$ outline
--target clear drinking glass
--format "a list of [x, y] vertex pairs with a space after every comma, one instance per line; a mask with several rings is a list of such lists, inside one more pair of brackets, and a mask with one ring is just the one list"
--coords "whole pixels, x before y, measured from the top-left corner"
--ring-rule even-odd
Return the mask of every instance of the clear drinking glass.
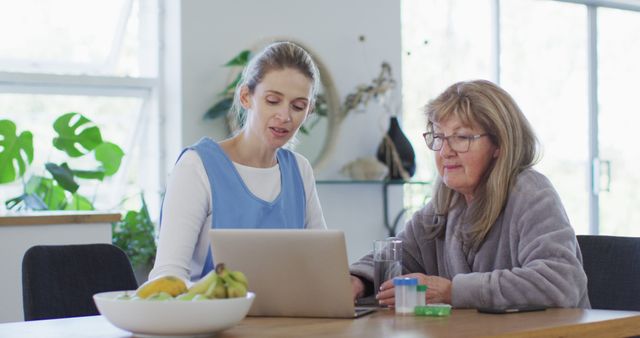
[[383, 239], [375, 240], [373, 244], [374, 276], [374, 293], [377, 294], [382, 283], [402, 274], [402, 240], [394, 237]]

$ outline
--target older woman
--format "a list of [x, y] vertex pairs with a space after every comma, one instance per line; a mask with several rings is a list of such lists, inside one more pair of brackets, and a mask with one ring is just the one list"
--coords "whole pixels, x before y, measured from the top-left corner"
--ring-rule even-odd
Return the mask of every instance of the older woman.
[[[536, 161], [536, 138], [526, 118], [509, 94], [489, 81], [456, 82], [426, 106], [427, 130], [424, 136], [427, 147], [434, 152], [438, 173], [432, 200], [413, 216], [399, 236], [403, 241], [403, 272], [429, 287], [425, 296], [428, 303], [447, 303], [459, 308], [541, 305], [553, 307], [590, 307], [587, 292], [587, 281], [575, 235], [559, 197], [549, 180], [531, 168]], [[351, 266], [354, 299], [372, 293], [373, 261], [370, 253]], [[377, 292], [377, 300], [384, 305], [394, 305], [393, 282], [385, 281]]]

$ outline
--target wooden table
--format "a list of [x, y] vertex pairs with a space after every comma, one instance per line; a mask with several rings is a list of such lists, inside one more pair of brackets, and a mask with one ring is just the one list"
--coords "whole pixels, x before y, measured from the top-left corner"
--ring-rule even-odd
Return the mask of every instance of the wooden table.
[[[549, 309], [545, 311], [502, 315], [481, 314], [473, 310], [454, 310], [450, 317], [437, 318], [431, 317], [398, 316], [388, 309], [357, 319], [276, 318], [272, 317], [248, 317], [235, 327], [219, 333], [216, 337], [228, 338], [239, 337], [458, 337], [484, 336], [525, 337], [619, 337], [640, 335], [640, 312], [569, 309]], [[92, 337], [109, 338], [132, 337], [131, 333], [119, 329], [113, 326], [102, 316], [85, 317], [0, 324], [0, 337], [7, 338], [21, 337], [57, 338]]]

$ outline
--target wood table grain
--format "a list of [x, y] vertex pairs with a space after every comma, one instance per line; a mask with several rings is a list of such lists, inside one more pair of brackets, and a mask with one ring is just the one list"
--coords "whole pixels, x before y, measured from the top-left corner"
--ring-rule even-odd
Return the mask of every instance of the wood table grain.
[[[373, 314], [356, 319], [253, 317], [247, 317], [235, 327], [219, 333], [215, 337], [227, 338], [240, 337], [427, 337], [466, 337], [489, 336], [516, 337], [620, 337], [640, 335], [640, 312], [570, 309], [549, 309], [545, 311], [500, 315], [482, 314], [470, 309], [459, 310], [454, 308], [451, 316], [442, 318], [405, 316], [395, 315], [392, 310], [381, 310]], [[115, 338], [132, 337], [131, 333], [119, 329], [113, 326], [102, 316], [83, 317], [0, 324], [0, 337], [7, 338], [27, 337], [56, 338], [60, 337]]]

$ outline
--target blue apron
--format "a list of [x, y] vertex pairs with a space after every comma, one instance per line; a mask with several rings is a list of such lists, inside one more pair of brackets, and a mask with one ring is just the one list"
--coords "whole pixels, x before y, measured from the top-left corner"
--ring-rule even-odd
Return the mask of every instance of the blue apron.
[[[272, 228], [303, 229], [305, 224], [306, 202], [303, 182], [295, 156], [291, 151], [284, 149], [278, 149], [277, 156], [281, 179], [281, 191], [277, 198], [270, 203], [257, 197], [248, 189], [232, 162], [217, 143], [208, 138], [203, 138], [196, 144], [188, 148], [196, 151], [201, 159], [209, 179], [212, 195], [212, 222], [211, 227], [220, 229], [229, 228], [256, 228], [265, 229]], [[201, 277], [213, 269], [214, 263], [210, 248], [209, 247]]]

